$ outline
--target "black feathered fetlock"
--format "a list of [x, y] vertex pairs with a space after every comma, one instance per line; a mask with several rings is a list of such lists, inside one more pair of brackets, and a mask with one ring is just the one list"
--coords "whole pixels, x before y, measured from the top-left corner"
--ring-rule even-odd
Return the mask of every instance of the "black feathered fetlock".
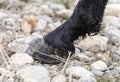
[[[72, 54], [73, 53], [75, 52], [75, 48], [73, 44], [74, 41], [80, 37], [83, 38], [87, 35], [97, 34], [99, 32], [101, 25], [102, 20], [103, 18], [105, 7], [108, 1], [109, 0], [80, 0], [75, 8], [73, 13], [71, 17], [64, 23], [61, 25], [56, 29], [51, 32], [45, 36], [44, 41], [45, 44], [43, 47], [45, 48], [39, 48], [39, 51], [42, 52], [42, 50], [42, 49], [47, 51], [44, 52], [43, 50], [43, 53], [45, 53], [49, 55], [53, 52], [53, 55], [57, 55], [55, 53], [55, 49], [56, 49], [61, 52], [69, 52], [69, 50]], [[45, 56], [45, 57], [42, 55], [38, 55], [41, 53], [38, 53], [33, 56], [34, 58], [40, 60], [41, 58], [41, 62], [46, 63], [59, 63], [60, 61], [56, 59], [52, 58], [48, 56], [49, 57]], [[63, 57], [61, 58], [67, 57], [68, 55], [67, 53], [66, 56], [64, 54], [58, 53], [58, 56]], [[46, 44], [47, 45], [53, 48], [53, 50], [49, 50], [49, 48], [45, 47]]]

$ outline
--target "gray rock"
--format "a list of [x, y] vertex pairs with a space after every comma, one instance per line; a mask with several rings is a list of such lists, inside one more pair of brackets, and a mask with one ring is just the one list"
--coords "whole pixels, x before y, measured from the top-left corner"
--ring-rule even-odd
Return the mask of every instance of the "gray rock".
[[58, 76], [53, 77], [51, 82], [66, 82], [67, 81], [66, 77], [62, 75], [58, 75]]
[[50, 8], [48, 5], [41, 5], [38, 11], [41, 13], [39, 14], [45, 15], [54, 16], [53, 10], [51, 9]]
[[47, 15], [43, 15], [39, 17], [41, 18], [48, 22], [49, 23], [53, 23], [53, 19]]
[[90, 37], [87, 37], [86, 39], [79, 42], [79, 45], [77, 45], [78, 48], [86, 50], [91, 50], [89, 51], [94, 52], [105, 51], [107, 47], [108, 39], [107, 37], [101, 36], [94, 36]]
[[109, 76], [110, 75], [114, 77], [119, 77], [120, 73], [120, 69], [115, 69], [111, 70], [107, 72]]
[[107, 64], [101, 60], [97, 61], [95, 63], [91, 64], [92, 69], [96, 70], [103, 71], [107, 69]]
[[35, 61], [33, 59], [30, 55], [23, 53], [15, 53], [17, 54], [13, 54], [10, 58], [10, 63], [9, 61], [10, 65], [10, 69], [16, 69], [21, 68], [19, 67], [26, 65], [27, 64], [31, 64]]
[[105, 16], [103, 22], [103, 23], [105, 26], [105, 27], [109, 26], [113, 26], [119, 29], [120, 29], [120, 18], [113, 16]]
[[39, 31], [45, 29], [45, 28], [47, 25], [47, 21], [46, 21], [43, 19], [39, 19], [37, 23], [36, 27], [34, 31]]
[[74, 54], [76, 55], [76, 59], [77, 57], [80, 61], [84, 61], [87, 62], [91, 60], [88, 56], [83, 53], [78, 53], [80, 54]]
[[86, 69], [82, 67], [77, 66], [73, 66], [66, 69], [66, 74], [70, 75], [70, 74], [75, 77], [94, 77], [94, 74], [89, 71]]
[[120, 60], [120, 55], [114, 53], [110, 55], [111, 58], [113, 62], [119, 62]]
[[105, 28], [104, 33], [105, 31], [105, 36], [108, 37], [109, 41], [114, 43], [118, 43], [120, 40], [120, 30], [118, 28], [111, 26], [109, 26]]
[[[19, 38], [8, 44], [9, 47], [11, 51], [20, 53], [24, 52], [23, 53], [27, 51], [27, 50], [31, 45], [30, 44], [35, 42], [37, 39], [39, 43], [40, 42], [42, 41], [42, 36], [41, 35], [36, 33], [37, 34], [33, 34], [29, 36], [21, 38]], [[34, 52], [31, 51], [26, 52], [30, 55], [31, 52], [31, 54]], [[36, 44], [37, 44], [37, 43], [36, 42]]]
[[65, 9], [65, 6], [61, 4], [51, 3], [49, 5], [52, 10], [59, 11]]
[[4, 32], [0, 34], [2, 38], [2, 42], [11, 42], [13, 39], [14, 35], [12, 31], [7, 31], [5, 32]]
[[118, 4], [108, 4], [106, 7], [105, 13], [106, 11], [106, 13], [104, 14], [109, 15], [120, 17], [120, 3], [116, 3]]
[[57, 14], [56, 12], [57, 16], [67, 19], [70, 18], [71, 14], [72, 16], [73, 10], [65, 9], [60, 11], [58, 11]]
[[81, 77], [78, 82], [97, 82], [95, 78], [91, 77]]
[[50, 82], [50, 79], [49, 74], [46, 68], [42, 66], [24, 66], [23, 68], [19, 69], [16, 73], [17, 77], [20, 77], [18, 78], [23, 79], [23, 82]]
[[120, 3], [120, 1], [118, 0], [109, 0], [110, 3]]
[[2, 20], [7, 17], [9, 16], [5, 13], [0, 12], [0, 20]]
[[96, 76], [103, 76], [104, 72], [97, 70], [91, 70], [92, 73]]

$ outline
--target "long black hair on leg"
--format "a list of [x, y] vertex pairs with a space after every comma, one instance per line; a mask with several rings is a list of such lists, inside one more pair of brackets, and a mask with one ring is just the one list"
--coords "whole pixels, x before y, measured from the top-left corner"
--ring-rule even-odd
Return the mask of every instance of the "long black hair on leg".
[[73, 44], [74, 40], [78, 39], [78, 37], [82, 37], [83, 39], [86, 35], [97, 34], [99, 32], [101, 25], [102, 20], [103, 18], [105, 7], [108, 1], [109, 0], [80, 0], [75, 8], [73, 13], [71, 17], [64, 23], [56, 29], [46, 35], [44, 39], [45, 43], [54, 48], [56, 48], [63, 51], [67, 51], [74, 52], [75, 50], [75, 48]]

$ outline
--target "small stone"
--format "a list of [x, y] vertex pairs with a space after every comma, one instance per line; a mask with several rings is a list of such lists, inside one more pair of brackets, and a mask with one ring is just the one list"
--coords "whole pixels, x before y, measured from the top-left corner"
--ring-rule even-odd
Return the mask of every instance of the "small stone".
[[110, 42], [114, 43], [118, 43], [120, 40], [120, 30], [118, 28], [111, 26], [109, 26], [105, 28], [104, 33], [105, 31], [105, 36], [108, 37], [109, 41]]
[[36, 25], [36, 27], [34, 31], [39, 31], [44, 30], [47, 24], [47, 23], [48, 22], [43, 19], [39, 19]]
[[103, 23], [105, 27], [112, 26], [116, 27], [116, 28], [120, 29], [120, 18], [113, 16], [105, 16], [103, 22]]
[[1, 33], [3, 43], [4, 42], [9, 42], [13, 40], [14, 35], [12, 31], [8, 31]]
[[[115, 77], [119, 77], [120, 75], [120, 69], [114, 69], [106, 72], [107, 74], [112, 76]], [[110, 76], [109, 75], [109, 77], [110, 77]]]
[[31, 66], [27, 65], [29, 66], [25, 66], [20, 69], [16, 72], [17, 77], [20, 77], [18, 78], [23, 79], [23, 82], [50, 82], [50, 79], [48, 71], [45, 67], [41, 66]]
[[100, 60], [92, 64], [91, 65], [92, 69], [96, 70], [103, 71], [107, 69], [107, 64], [101, 60]]
[[67, 81], [65, 77], [66, 76], [61, 75], [60, 75], [53, 77], [51, 82], [66, 82]]
[[113, 62], [119, 62], [120, 60], [120, 55], [119, 55], [115, 53], [111, 54], [110, 56]]
[[108, 4], [106, 7], [106, 11], [105, 9], [106, 15], [119, 16], [120, 14], [120, 3], [116, 3], [118, 4]]
[[54, 15], [54, 14], [52, 10], [53, 9], [50, 9], [48, 5], [41, 5], [38, 11], [39, 11], [41, 15], [55, 16]]
[[[26, 37], [20, 38], [17, 39], [8, 44], [8, 48], [9, 47], [11, 51], [19, 53], [23, 53], [22, 52], [24, 53], [31, 45], [30, 46], [31, 42], [33, 42], [37, 40], [35, 39], [40, 39], [37, 41], [41, 42], [42, 38], [42, 36], [41, 35], [37, 33], [33, 33], [32, 35]], [[27, 53], [30, 55], [30, 53], [33, 53], [31, 52]]]
[[0, 20], [2, 20], [7, 17], [8, 17], [8, 15], [4, 13], [0, 12]]
[[49, 16], [47, 15], [43, 15], [41, 16], [40, 17], [40, 18], [48, 22], [49, 23], [53, 23], [53, 19]]
[[27, 64], [32, 64], [34, 61], [32, 57], [27, 54], [23, 53], [15, 53], [17, 54], [13, 54], [10, 58], [10, 65], [11, 69], [16, 69]]
[[92, 73], [96, 76], [103, 76], [104, 72], [97, 70], [91, 70]]
[[95, 78], [91, 77], [81, 77], [78, 82], [97, 82]]
[[24, 16], [21, 22], [21, 29], [24, 33], [28, 33], [29, 34], [33, 32], [36, 27], [38, 19], [37, 21], [37, 18], [34, 16], [26, 16], [28, 15]]
[[68, 9], [65, 9], [57, 12], [57, 16], [67, 19], [70, 18], [71, 14], [72, 16], [73, 11]]
[[30, 34], [32, 32], [32, 28], [31, 25], [26, 22], [24, 24], [23, 23], [21, 28], [24, 33], [26, 33]]
[[109, 0], [110, 3], [120, 3], [120, 1], [118, 0]]
[[107, 47], [108, 39], [107, 37], [101, 36], [91, 36], [93, 37], [89, 37], [84, 40], [80, 41], [78, 46], [77, 47], [81, 49], [87, 50], [91, 50], [89, 51], [94, 52], [105, 51]]
[[76, 59], [77, 57], [80, 61], [84, 61], [87, 62], [91, 60], [89, 57], [84, 54], [80, 53], [78, 54], [74, 54], [76, 55]]
[[11, 72], [11, 71], [4, 68], [0, 68], [0, 72], [1, 76], [5, 77], [3, 76], [8, 77], [12, 77], [10, 76], [14, 77], [14, 73]]
[[66, 74], [71, 75], [75, 77], [94, 77], [94, 74], [89, 71], [86, 69], [82, 67], [77, 66], [73, 66], [66, 69]]
[[55, 11], [59, 11], [65, 9], [65, 6], [61, 4], [51, 3], [50, 4], [50, 8]]

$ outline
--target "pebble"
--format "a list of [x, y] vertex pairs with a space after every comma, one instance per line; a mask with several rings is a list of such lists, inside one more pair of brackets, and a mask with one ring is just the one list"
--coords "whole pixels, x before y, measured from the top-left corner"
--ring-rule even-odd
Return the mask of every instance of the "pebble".
[[9, 70], [8, 70], [4, 68], [0, 68], [0, 72], [1, 76], [6, 77], [12, 77], [10, 76], [14, 77], [16, 75], [14, 73]]
[[2, 20], [7, 17], [9, 16], [5, 13], [1, 12], [0, 13], [0, 20]]
[[84, 40], [80, 41], [77, 47], [79, 47], [79, 48], [84, 50], [88, 50], [92, 52], [94, 52], [105, 51], [107, 47], [108, 42], [108, 38], [106, 37], [97, 35], [97, 36], [88, 37]]
[[91, 70], [92, 73], [96, 76], [103, 76], [104, 72], [97, 70]]
[[40, 18], [43, 19], [49, 23], [53, 23], [53, 20], [50, 16], [46, 15], [41, 15]]
[[107, 64], [101, 60], [97, 61], [95, 63], [91, 64], [92, 69], [96, 70], [103, 71], [107, 69]]
[[119, 29], [120, 29], [120, 18], [113, 16], [105, 16], [103, 22], [103, 23], [105, 26], [105, 27], [109, 26], [113, 26]]
[[[26, 52], [27, 49], [31, 46], [30, 43], [36, 41], [36, 39], [40, 39], [37, 41], [41, 42], [42, 38], [42, 36], [41, 35], [37, 33], [33, 33], [33, 34], [26, 37], [26, 36], [22, 38], [19, 38], [15, 40], [8, 44], [8, 48], [9, 47], [11, 51], [21, 53], [22, 52]], [[29, 56], [30, 54], [31, 53], [33, 52], [28, 52]]]
[[87, 62], [91, 60], [88, 56], [83, 53], [78, 53], [80, 54], [75, 54], [77, 59], [79, 59], [81, 61]]
[[115, 53], [114, 53], [110, 55], [113, 62], [119, 62], [120, 60], [120, 55], [119, 55]]
[[106, 37], [108, 37], [109, 41], [110, 42], [114, 43], [118, 43], [120, 40], [120, 30], [117, 28], [113, 26], [109, 26], [105, 28], [104, 31]]
[[75, 77], [94, 77], [94, 74], [89, 71], [86, 69], [82, 67], [77, 66], [73, 66], [66, 69], [66, 74], [71, 75]]
[[51, 9], [55, 11], [59, 11], [65, 9], [65, 6], [61, 4], [51, 3], [49, 5]]
[[118, 0], [109, 0], [110, 3], [120, 3], [120, 1]]
[[42, 16], [43, 15], [54, 16], [53, 10], [51, 9], [50, 8], [48, 5], [41, 5], [39, 9], [38, 10]]
[[21, 78], [22, 80], [23, 78], [23, 82], [50, 82], [50, 79], [48, 71], [45, 67], [41, 66], [33, 66], [27, 65], [29, 66], [25, 66], [18, 70], [17, 71], [16, 73], [17, 77]]
[[97, 82], [95, 78], [91, 77], [81, 77], [78, 82]]
[[114, 77], [119, 77], [120, 73], [120, 69], [112, 69], [114, 70], [110, 70], [106, 72], [110, 77], [110, 75]]
[[70, 18], [71, 14], [72, 16], [73, 10], [65, 9], [60, 11], [59, 11], [55, 14], [58, 14], [56, 15], [65, 19], [66, 19]]
[[120, 15], [120, 3], [115, 4], [117, 3], [113, 4], [108, 4], [106, 7], [106, 11], [105, 9], [106, 15], [110, 15], [119, 17]]
[[62, 75], [58, 75], [58, 76], [53, 77], [51, 82], [66, 82], [67, 81], [66, 77]]
[[32, 15], [31, 16], [25, 15], [22, 20], [21, 23], [21, 30], [25, 33], [29, 34], [33, 32], [36, 27], [38, 19], [37, 21], [37, 17], [36, 17]]
[[33, 59], [30, 55], [23, 53], [15, 53], [17, 54], [13, 54], [10, 58], [10, 68], [12, 69], [16, 69], [21, 68], [19, 67], [26, 65], [27, 64], [31, 64], [35, 61]]
[[47, 21], [46, 21], [43, 19], [39, 19], [36, 25], [36, 27], [34, 31], [40, 31], [45, 29], [47, 25]]

